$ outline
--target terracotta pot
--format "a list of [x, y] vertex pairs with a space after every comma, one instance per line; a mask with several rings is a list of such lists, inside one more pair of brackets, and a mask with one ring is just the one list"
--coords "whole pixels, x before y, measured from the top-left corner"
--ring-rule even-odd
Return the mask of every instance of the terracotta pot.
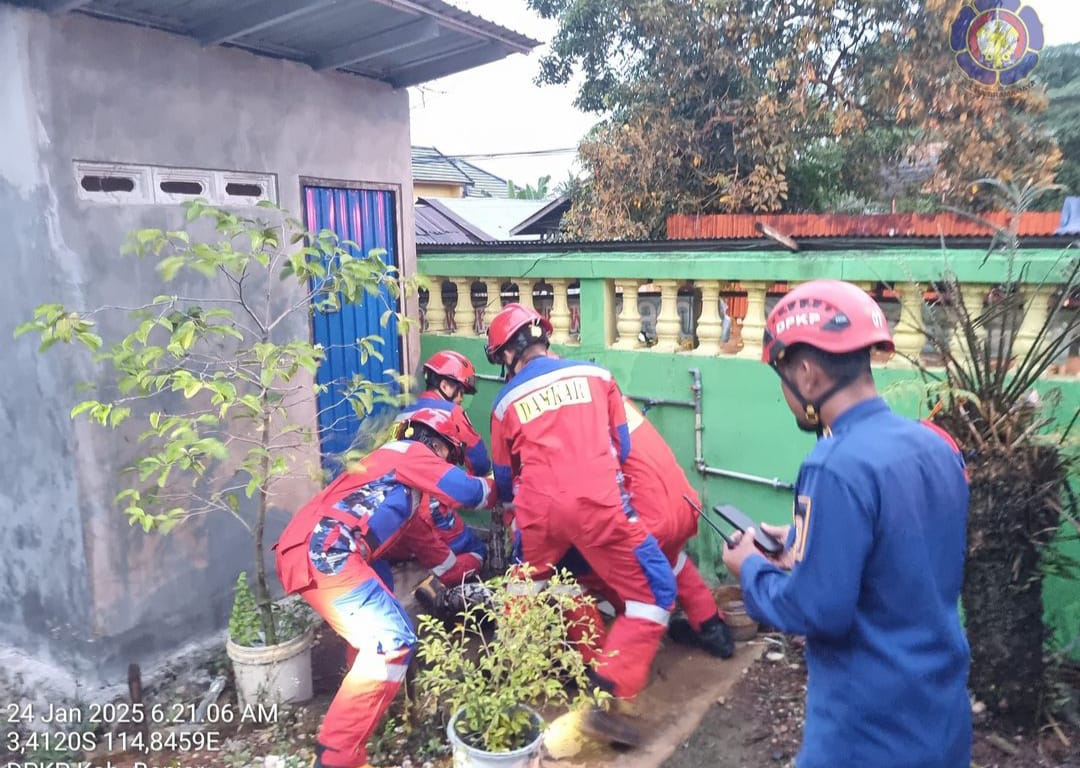
[[758, 629], [758, 623], [747, 614], [742, 599], [741, 587], [734, 585], [721, 585], [713, 590], [714, 599], [723, 614], [735, 640], [744, 642], [752, 639], [756, 636]]

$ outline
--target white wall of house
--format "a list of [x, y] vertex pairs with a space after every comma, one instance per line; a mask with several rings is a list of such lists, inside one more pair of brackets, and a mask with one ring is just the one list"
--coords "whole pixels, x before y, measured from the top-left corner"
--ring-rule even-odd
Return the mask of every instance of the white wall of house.
[[[184, 218], [178, 204], [108, 204], [80, 198], [73, 163], [85, 161], [272, 174], [280, 205], [301, 216], [300, 177], [399, 185], [402, 267], [411, 274], [415, 261], [407, 94], [375, 81], [224, 48], [201, 48], [195, 41], [149, 29], [72, 14], [53, 16], [0, 4], [0, 231], [5, 232], [0, 271], [0, 457], [0, 661], [1, 691], [15, 674], [28, 669], [62, 671], [53, 682], [93, 687], [124, 682], [129, 662], [151, 665], [185, 643], [223, 629], [236, 572], [251, 565], [247, 534], [235, 520], [219, 519], [187, 524], [165, 538], [130, 528], [114, 504], [118, 470], [130, 452], [129, 440], [68, 417], [78, 382], [101, 376], [84, 354], [55, 349], [40, 357], [28, 336], [12, 342], [12, 332], [41, 302], [58, 301], [78, 308], [110, 304], [129, 305], [134, 298], [156, 294], [153, 267], [118, 254], [126, 233], [137, 227], [180, 227]], [[275, 511], [275, 525], [280, 528], [293, 509]], [[295, 488], [295, 503], [304, 501], [313, 488]]]

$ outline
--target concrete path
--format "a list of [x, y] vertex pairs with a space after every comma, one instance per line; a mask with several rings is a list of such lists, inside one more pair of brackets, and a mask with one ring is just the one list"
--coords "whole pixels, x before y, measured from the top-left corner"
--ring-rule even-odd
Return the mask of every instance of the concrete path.
[[551, 768], [605, 768], [616, 765], [620, 768], [657, 768], [681, 746], [697, 728], [708, 709], [727, 694], [762, 651], [764, 643], [759, 641], [738, 644], [736, 655], [727, 660], [719, 660], [703, 652], [668, 641], [658, 654], [650, 684], [633, 704], [633, 711], [648, 735], [646, 743], [636, 750], [621, 751], [596, 743], [581, 735], [573, 715], [565, 715], [551, 723], [545, 741], [550, 754], [545, 755], [542, 764]]

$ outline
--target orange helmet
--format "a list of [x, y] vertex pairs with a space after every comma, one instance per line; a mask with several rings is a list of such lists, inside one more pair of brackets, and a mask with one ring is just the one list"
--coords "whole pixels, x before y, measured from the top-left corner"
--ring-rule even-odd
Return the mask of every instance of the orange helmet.
[[441, 439], [449, 448], [447, 460], [454, 464], [463, 464], [465, 455], [465, 446], [459, 435], [458, 429], [451, 417], [450, 412], [434, 408], [421, 408], [400, 414], [396, 419], [395, 439], [418, 440], [430, 446], [430, 439]]
[[498, 355], [523, 329], [529, 328], [530, 339], [547, 341], [547, 337], [553, 332], [553, 327], [549, 320], [533, 309], [518, 303], [510, 303], [497, 313], [489, 325], [487, 331], [487, 344], [485, 350], [488, 360], [494, 364], [498, 364]]
[[423, 368], [426, 372], [449, 379], [461, 385], [467, 394], [476, 394], [476, 371], [470, 360], [465, 356], [458, 352], [450, 350], [444, 350], [435, 353], [424, 363]]
[[881, 308], [869, 294], [851, 283], [839, 280], [821, 279], [801, 284], [782, 297], [767, 318], [761, 360], [774, 366], [782, 359], [786, 349], [797, 344], [804, 344], [829, 353], [841, 354], [871, 347], [892, 351], [894, 347], [889, 327]]

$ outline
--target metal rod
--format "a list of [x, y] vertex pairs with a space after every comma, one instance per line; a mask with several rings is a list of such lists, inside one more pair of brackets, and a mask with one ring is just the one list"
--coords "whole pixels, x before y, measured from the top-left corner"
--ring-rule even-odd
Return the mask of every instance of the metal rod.
[[643, 413], [655, 406], [669, 406], [695, 408], [695, 403], [691, 401], [678, 400], [627, 395], [631, 399], [641, 402], [643, 407], [642, 408]]
[[794, 486], [777, 478], [769, 478], [708, 466], [703, 463], [698, 466], [698, 471], [706, 475], [718, 476], [741, 480], [748, 482], [770, 486], [778, 490], [793, 490]]
[[695, 452], [694, 457], [695, 467], [699, 468], [704, 465], [703, 451], [702, 380], [700, 369], [692, 368], [688, 370], [693, 380], [691, 387], [695, 413], [694, 420]]
[[480, 380], [496, 382], [501, 383], [505, 383], [505, 379], [501, 376], [486, 374], [481, 374], [477, 373], [475, 376], [476, 379]]

